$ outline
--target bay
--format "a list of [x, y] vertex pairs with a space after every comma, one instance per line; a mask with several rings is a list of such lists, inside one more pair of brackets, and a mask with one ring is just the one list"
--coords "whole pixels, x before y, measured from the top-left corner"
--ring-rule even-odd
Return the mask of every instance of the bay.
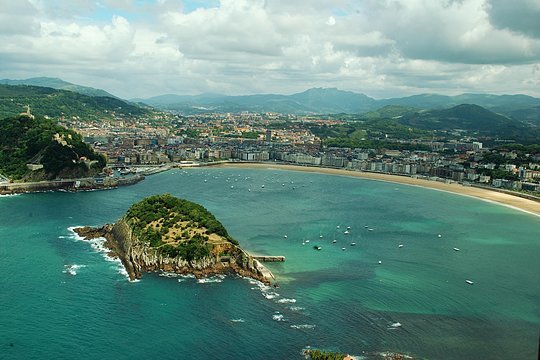
[[[475, 199], [417, 187], [345, 177], [270, 169], [200, 168], [159, 173], [136, 185], [107, 191], [27, 194], [0, 198], [0, 354], [7, 359], [81, 358], [86, 359], [151, 358], [288, 359], [301, 358], [301, 350], [307, 346], [356, 354], [389, 350], [408, 353], [421, 359], [536, 358], [540, 317], [540, 266], [538, 262], [540, 231], [538, 217]], [[145, 274], [140, 282], [129, 282], [118, 263], [106, 260], [95, 244], [77, 240], [69, 228], [84, 225], [96, 226], [116, 221], [132, 203], [157, 193], [168, 193], [200, 203], [213, 213], [248, 252], [286, 256], [286, 262], [267, 264], [278, 278], [279, 289], [265, 288], [247, 279], [230, 276], [203, 284], [191, 279]]]

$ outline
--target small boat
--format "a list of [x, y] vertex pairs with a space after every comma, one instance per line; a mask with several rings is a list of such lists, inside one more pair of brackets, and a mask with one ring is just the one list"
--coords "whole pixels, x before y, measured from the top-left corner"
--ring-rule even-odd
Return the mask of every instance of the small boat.
[[264, 188], [265, 186], [266, 185], [261, 185], [261, 188]]
[[440, 234], [437, 235], [439, 239], [440, 238], [443, 236]]
[[405, 245], [401, 244], [397, 246], [399, 247], [400, 248], [401, 248]]
[[369, 227], [366, 225], [363, 227], [367, 229]]
[[452, 249], [455, 251], [460, 251], [460, 249], [455, 247]]
[[382, 260], [381, 262], [379, 259], [378, 264], [382, 264]]
[[336, 243], [338, 241], [335, 239], [331, 242]]
[[302, 243], [303, 247], [305, 245], [305, 241], [303, 241]]
[[465, 280], [466, 283], [472, 285], [474, 284], [474, 282], [470, 280]]
[[349, 234], [349, 232], [347, 229], [344, 233], [345, 235]]
[[314, 246], [312, 247], [316, 250], [320, 250], [323, 248], [320, 246]]
[[354, 246], [357, 244], [355, 242], [350, 242], [352, 243], [349, 245]]
[[340, 227], [340, 225], [337, 225], [336, 228], [339, 229]]
[[322, 233], [319, 237], [319, 238], [323, 238], [323, 237]]
[[289, 237], [286, 235], [284, 235], [285, 240], [287, 238]]
[[342, 251], [345, 251], [347, 249], [344, 247], [342, 247]]
[[311, 241], [309, 240], [305, 240], [305, 243], [309, 243]]
[[347, 226], [347, 230], [350, 230], [352, 228], [349, 226]]
[[375, 229], [371, 228], [368, 228], [368, 231], [373, 231]]

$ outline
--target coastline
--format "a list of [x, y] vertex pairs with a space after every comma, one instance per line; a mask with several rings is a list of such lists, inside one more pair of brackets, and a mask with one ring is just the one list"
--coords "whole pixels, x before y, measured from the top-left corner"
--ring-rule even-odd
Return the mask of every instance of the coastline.
[[497, 204], [505, 206], [540, 217], [540, 202], [505, 193], [483, 188], [469, 186], [465, 186], [455, 183], [446, 183], [415, 178], [404, 176], [367, 172], [353, 171], [349, 170], [318, 167], [301, 166], [286, 164], [258, 163], [222, 163], [216, 166], [222, 167], [235, 168], [244, 167], [258, 169], [280, 169], [333, 175], [346, 176], [379, 181], [391, 182], [437, 190], [475, 198]]

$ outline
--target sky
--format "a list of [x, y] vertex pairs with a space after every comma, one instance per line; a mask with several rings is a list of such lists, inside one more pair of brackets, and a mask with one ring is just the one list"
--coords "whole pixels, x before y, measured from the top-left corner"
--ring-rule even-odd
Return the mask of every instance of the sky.
[[540, 0], [177, 0], [0, 0], [0, 78], [19, 79], [42, 76], [57, 77], [76, 84], [100, 88], [127, 99], [149, 97], [164, 94], [184, 94], [217, 93], [231, 95], [244, 95], [260, 93], [291, 94], [315, 87], [336, 88], [362, 93], [375, 98], [397, 97], [423, 93], [455, 95], [465, 93], [524, 94], [540, 97]]

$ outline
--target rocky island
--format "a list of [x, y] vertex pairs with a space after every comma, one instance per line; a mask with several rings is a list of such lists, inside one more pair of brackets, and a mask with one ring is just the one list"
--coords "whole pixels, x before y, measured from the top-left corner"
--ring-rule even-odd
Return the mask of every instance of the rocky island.
[[74, 229], [75, 232], [86, 239], [102, 237], [106, 239], [105, 245], [110, 251], [109, 255], [120, 259], [132, 280], [141, 278], [143, 272], [161, 271], [182, 274], [192, 274], [198, 277], [230, 272], [256, 279], [268, 284], [275, 278], [260, 262], [241, 248], [236, 240], [229, 235], [223, 225], [206, 209], [202, 206], [187, 200], [177, 198], [168, 194], [150, 196], [131, 206], [123, 217], [114, 224], [108, 224], [98, 228], [85, 227]]

